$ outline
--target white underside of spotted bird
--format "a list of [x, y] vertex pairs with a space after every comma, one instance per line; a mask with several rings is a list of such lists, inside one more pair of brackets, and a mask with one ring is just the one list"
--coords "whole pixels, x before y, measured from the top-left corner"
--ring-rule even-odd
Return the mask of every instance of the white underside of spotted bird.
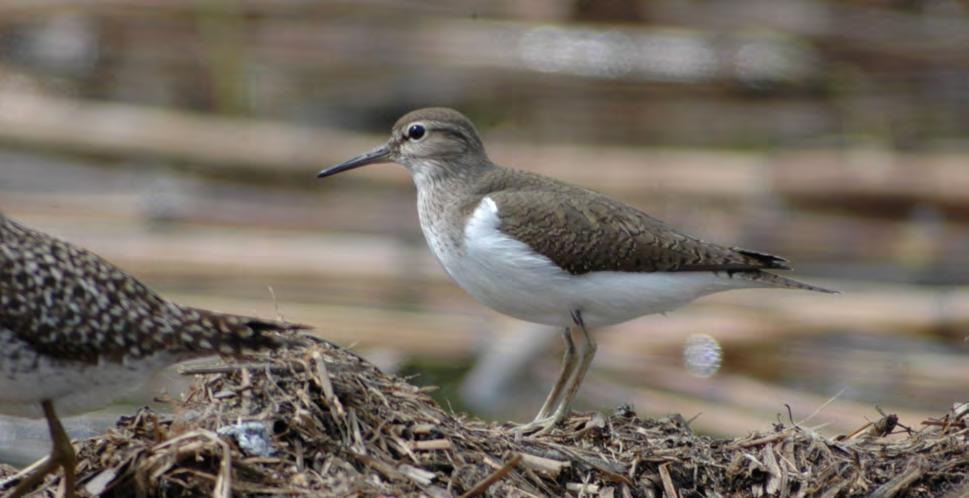
[[44, 400], [51, 400], [58, 414], [67, 416], [81, 413], [102, 407], [114, 400], [136, 390], [161, 369], [173, 363], [174, 359], [169, 354], [159, 354], [127, 362], [104, 361], [97, 363], [87, 363], [50, 358], [36, 353], [23, 345], [11, 332], [0, 329], [0, 347], [9, 352], [16, 348], [20, 349], [19, 354], [14, 358], [8, 356], [0, 365], [0, 414], [34, 418], [44, 417], [40, 402]]
[[500, 231], [499, 208], [491, 198], [485, 196], [466, 222], [463, 249], [434, 242], [438, 238], [430, 224], [422, 223], [425, 235], [433, 252], [447, 272], [464, 290], [482, 303], [502, 313], [530, 322], [564, 327], [573, 324], [572, 311], [580, 311], [586, 325], [591, 327], [619, 323], [644, 315], [671, 311], [705, 295], [730, 289], [765, 287], [769, 285], [720, 272], [656, 272], [646, 273], [603, 271], [574, 275], [562, 269], [548, 258], [534, 251], [526, 244]]

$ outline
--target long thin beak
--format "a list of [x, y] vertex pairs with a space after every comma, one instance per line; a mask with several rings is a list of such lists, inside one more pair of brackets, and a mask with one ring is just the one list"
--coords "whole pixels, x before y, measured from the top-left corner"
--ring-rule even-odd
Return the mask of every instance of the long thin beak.
[[390, 154], [390, 149], [386, 143], [376, 149], [323, 170], [318, 173], [318, 178], [322, 178], [342, 172], [370, 164], [388, 162], [388, 157]]

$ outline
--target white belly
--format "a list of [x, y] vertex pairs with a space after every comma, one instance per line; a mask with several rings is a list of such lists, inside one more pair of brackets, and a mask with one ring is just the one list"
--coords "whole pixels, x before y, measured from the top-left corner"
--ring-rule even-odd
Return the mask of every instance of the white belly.
[[500, 232], [496, 205], [486, 197], [469, 219], [465, 232], [465, 250], [458, 251], [445, 245], [430, 243], [431, 247], [450, 276], [466, 291], [482, 303], [500, 312], [526, 321], [557, 326], [572, 325], [571, 311], [579, 310], [587, 326], [615, 324], [648, 314], [670, 311], [706, 294], [735, 288], [756, 287], [757, 283], [710, 272], [657, 272], [653, 273], [595, 272], [579, 275], [571, 275], [543, 256], [536, 254], [527, 245]]

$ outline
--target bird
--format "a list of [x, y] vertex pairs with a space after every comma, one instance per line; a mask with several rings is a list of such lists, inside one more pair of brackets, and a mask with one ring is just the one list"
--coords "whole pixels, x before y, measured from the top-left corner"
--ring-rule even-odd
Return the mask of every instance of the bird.
[[[451, 108], [433, 107], [408, 112], [393, 125], [389, 140], [373, 150], [322, 170], [316, 176], [323, 178], [367, 165], [390, 162], [405, 166], [416, 186], [418, 221], [429, 248], [449, 276], [477, 301], [501, 313], [530, 322], [561, 327], [565, 350], [560, 373], [534, 420], [517, 428], [524, 434], [545, 434], [569, 416], [573, 400], [596, 352], [597, 344], [587, 329], [623, 322], [640, 316], [670, 311], [710, 293], [742, 288], [780, 288], [832, 293], [836, 292], [771, 273], [791, 269], [786, 259], [768, 253], [710, 243], [680, 231], [639, 209], [595, 191], [527, 171], [499, 166], [490, 160], [473, 122], [459, 112]], [[573, 329], [581, 340], [577, 346], [572, 337]]]
[[290, 333], [305, 326], [220, 313], [179, 305], [157, 295], [139, 281], [92, 252], [23, 225], [0, 212], [0, 413], [14, 416], [46, 419], [52, 442], [51, 454], [41, 466], [21, 479], [7, 497], [19, 497], [35, 488], [49, 474], [62, 467], [65, 497], [75, 497], [75, 452], [58, 416], [82, 413], [102, 406], [132, 390], [165, 367], [188, 359], [216, 354], [236, 355], [244, 351], [274, 348], [287, 344]]

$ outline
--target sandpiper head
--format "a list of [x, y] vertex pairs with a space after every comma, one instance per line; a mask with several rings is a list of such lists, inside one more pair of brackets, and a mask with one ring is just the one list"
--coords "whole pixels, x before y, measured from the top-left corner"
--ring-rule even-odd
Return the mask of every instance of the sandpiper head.
[[404, 115], [393, 126], [390, 139], [384, 144], [366, 153], [325, 169], [318, 174], [320, 178], [370, 164], [394, 162], [404, 165], [416, 179], [420, 177], [433, 177], [460, 169], [489, 163], [482, 144], [473, 123], [458, 111], [449, 108], [437, 107], [416, 110]]

